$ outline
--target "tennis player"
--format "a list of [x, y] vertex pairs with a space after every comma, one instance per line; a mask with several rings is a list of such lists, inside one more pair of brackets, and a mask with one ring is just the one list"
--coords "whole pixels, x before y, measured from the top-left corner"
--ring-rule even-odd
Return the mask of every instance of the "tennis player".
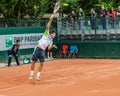
[[[32, 58], [31, 68], [30, 75], [29, 79], [33, 79], [35, 65], [39, 58], [39, 60], [40, 64], [38, 70], [36, 78], [38, 81], [40, 78], [41, 72], [43, 68], [43, 65], [45, 57], [45, 51], [48, 46], [48, 48], [49, 50], [55, 47], [54, 45], [52, 46], [52, 43], [53, 39], [56, 35], [56, 31], [52, 30], [53, 31], [50, 31], [50, 27], [53, 20], [53, 16], [55, 15], [51, 15], [51, 16], [48, 23], [46, 27], [46, 29], [43, 36], [42, 37], [39, 41], [37, 46], [34, 51]], [[51, 46], [49, 46], [50, 44]]]

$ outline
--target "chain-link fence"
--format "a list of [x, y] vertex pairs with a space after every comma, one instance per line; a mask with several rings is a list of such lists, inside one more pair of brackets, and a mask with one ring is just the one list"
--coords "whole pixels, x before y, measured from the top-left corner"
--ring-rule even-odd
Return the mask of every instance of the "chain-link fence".
[[95, 18], [93, 19], [89, 17], [84, 17], [86, 18], [79, 18], [76, 20], [74, 20], [70, 21], [69, 18], [58, 18], [58, 32], [59, 36], [58, 36], [59, 41], [67, 41], [65, 40], [70, 41], [72, 40], [76, 41], [76, 40], [81, 42], [90, 41], [111, 41], [118, 40], [116, 41], [120, 40], [120, 18], [116, 17], [115, 19], [109, 18], [111, 17], [101, 18]]
[[[48, 21], [48, 19], [40, 19], [42, 20], [38, 19], [0, 19], [0, 28], [1, 28], [5, 27], [3, 28], [10, 27], [36, 27], [34, 26], [39, 27], [46, 26], [46, 25]], [[52, 26], [58, 27], [56, 26], [57, 24], [57, 20], [55, 19], [52, 24], [54, 25]]]

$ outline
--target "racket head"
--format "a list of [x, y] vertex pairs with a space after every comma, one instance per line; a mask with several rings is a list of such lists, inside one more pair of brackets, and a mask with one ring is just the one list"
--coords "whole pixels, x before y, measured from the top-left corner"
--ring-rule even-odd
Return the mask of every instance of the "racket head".
[[55, 2], [57, 3], [55, 4], [53, 14], [57, 13], [58, 9], [59, 11], [60, 5], [60, 1], [57, 1], [59, 2]]

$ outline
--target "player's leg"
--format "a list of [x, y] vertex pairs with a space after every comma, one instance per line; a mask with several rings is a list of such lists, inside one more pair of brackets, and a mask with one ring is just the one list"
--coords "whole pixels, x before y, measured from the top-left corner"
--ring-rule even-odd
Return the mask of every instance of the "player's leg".
[[34, 61], [32, 61], [31, 66], [31, 70], [34, 71], [35, 65], [36, 62]]
[[39, 80], [41, 75], [41, 73], [43, 69], [43, 62], [40, 62], [40, 65], [39, 65], [37, 74], [36, 79]]
[[11, 56], [12, 54], [10, 50], [8, 50], [8, 67], [10, 67], [11, 63]]
[[33, 54], [32, 59], [31, 67], [29, 79], [32, 79], [34, 74], [35, 63], [37, 62], [39, 54], [39, 52], [38, 48], [36, 48]]
[[35, 63], [37, 62], [33, 61], [32, 61], [31, 65], [31, 69], [29, 79], [32, 79], [34, 74]]
[[39, 54], [41, 55], [39, 57], [40, 63], [37, 74], [36, 79], [39, 80], [41, 75], [41, 73], [43, 69], [43, 65], [45, 57], [45, 52], [42, 50], [41, 49]]

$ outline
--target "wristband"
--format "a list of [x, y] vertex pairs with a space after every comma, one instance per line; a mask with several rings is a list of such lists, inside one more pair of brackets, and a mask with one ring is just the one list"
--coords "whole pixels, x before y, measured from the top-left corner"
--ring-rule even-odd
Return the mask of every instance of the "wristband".
[[51, 17], [52, 19], [54, 16], [54, 14], [52, 14]]

